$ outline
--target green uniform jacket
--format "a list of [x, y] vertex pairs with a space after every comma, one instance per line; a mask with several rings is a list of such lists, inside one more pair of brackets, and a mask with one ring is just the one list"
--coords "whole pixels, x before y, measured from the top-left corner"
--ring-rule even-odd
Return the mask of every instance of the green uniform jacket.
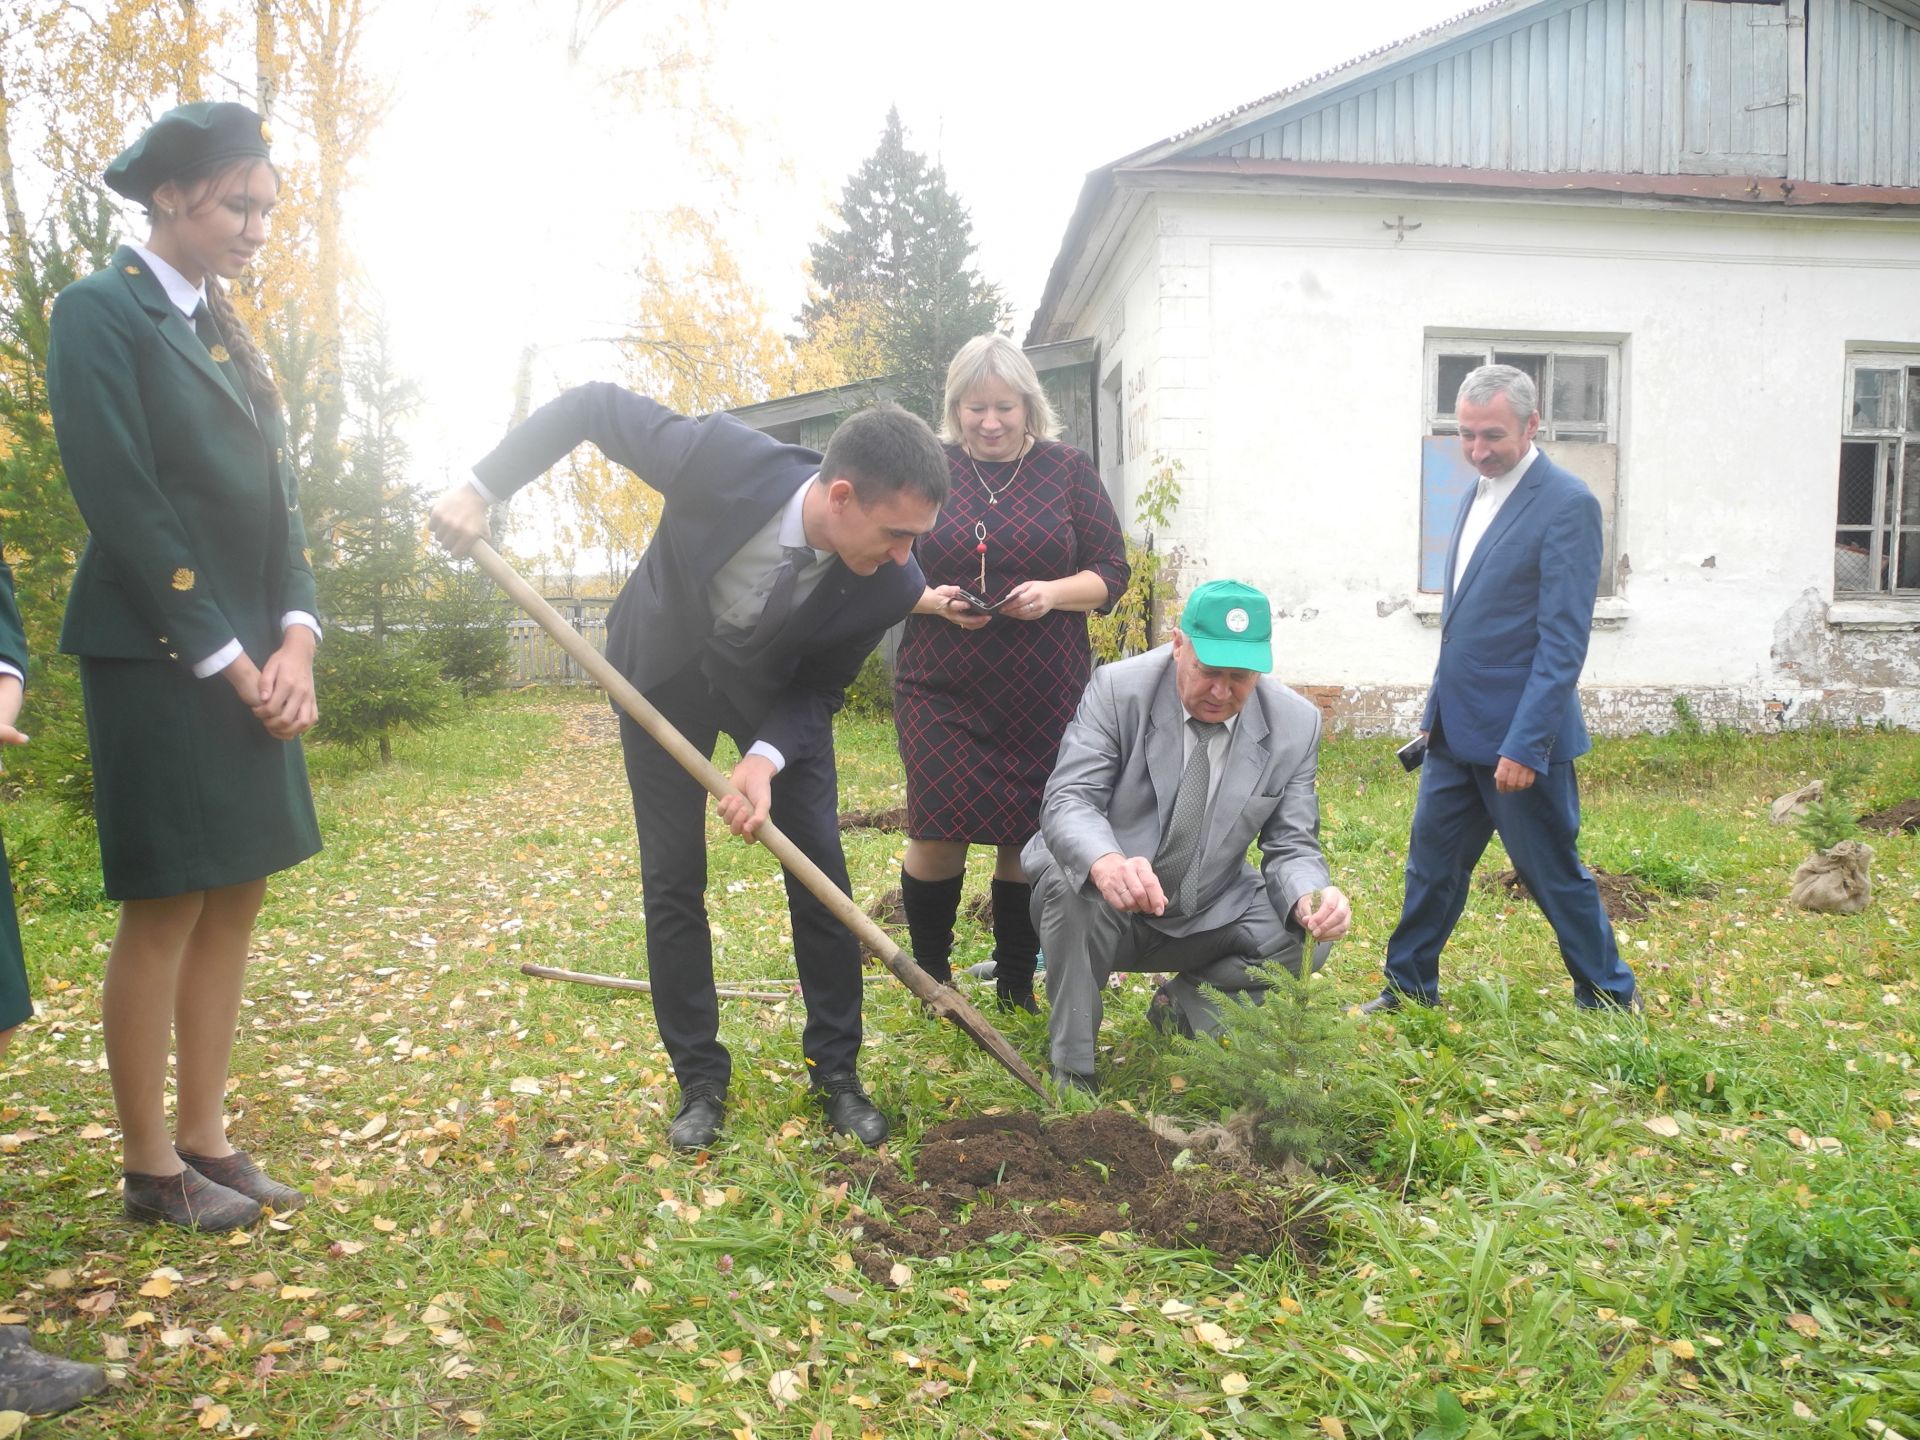
[[61, 637], [62, 651], [99, 659], [171, 659], [190, 669], [236, 638], [259, 664], [280, 645], [280, 617], [289, 610], [315, 612], [315, 589], [278, 407], [257, 405], [258, 421], [228, 385], [200, 339], [137, 254], [122, 246], [110, 266], [63, 290], [52, 311], [48, 374], [52, 413], [67, 481], [91, 533], [73, 582]]

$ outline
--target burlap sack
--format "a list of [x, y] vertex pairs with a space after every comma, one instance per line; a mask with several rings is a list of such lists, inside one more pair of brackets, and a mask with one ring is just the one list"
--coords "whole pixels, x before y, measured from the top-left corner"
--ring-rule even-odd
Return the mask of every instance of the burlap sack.
[[1772, 803], [1770, 809], [1770, 819], [1773, 824], [1785, 824], [1806, 814], [1811, 803], [1824, 797], [1824, 780], [1816, 779], [1805, 786], [1777, 797]]
[[1865, 910], [1871, 896], [1870, 866], [1873, 849], [1861, 842], [1849, 839], [1810, 857], [1800, 865], [1793, 876], [1791, 900], [1794, 905], [1817, 912], [1851, 914]]

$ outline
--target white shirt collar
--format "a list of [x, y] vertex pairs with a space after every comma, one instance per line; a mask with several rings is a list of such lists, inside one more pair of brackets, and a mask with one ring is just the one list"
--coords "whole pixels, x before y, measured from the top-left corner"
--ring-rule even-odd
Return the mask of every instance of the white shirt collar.
[[[1222, 723], [1226, 727], [1223, 738], [1231, 738], [1235, 727], [1242, 712], [1237, 712]], [[1183, 721], [1197, 719], [1182, 704]], [[1189, 731], [1184, 732], [1191, 738], [1193, 732]], [[1215, 722], [1202, 722], [1206, 724]]]
[[808, 547], [813, 548], [816, 561], [828, 559], [835, 552], [811, 547], [806, 537], [804, 521], [804, 505], [806, 498], [818, 480], [817, 473], [797, 489], [783, 511], [778, 533], [779, 544], [784, 548]]
[[1494, 479], [1491, 488], [1492, 498], [1497, 502], [1503, 500], [1515, 487], [1538, 457], [1539, 452], [1536, 445], [1529, 443], [1527, 450], [1514, 468]]
[[129, 248], [143, 259], [162, 286], [170, 301], [189, 319], [206, 299], [206, 290], [204, 281], [198, 286], [193, 285], [172, 265], [142, 245], [130, 243]]

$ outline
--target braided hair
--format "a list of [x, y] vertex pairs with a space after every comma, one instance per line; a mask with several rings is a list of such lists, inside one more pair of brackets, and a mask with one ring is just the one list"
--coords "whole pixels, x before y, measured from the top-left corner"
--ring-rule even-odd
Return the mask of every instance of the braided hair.
[[[278, 406], [281, 396], [265, 355], [251, 330], [238, 314], [220, 278], [210, 273], [205, 278], [208, 310], [250, 393], [257, 402]], [[267, 164], [278, 182], [279, 172], [268, 161], [248, 159], [237, 164], [225, 159], [188, 168], [172, 180], [184, 193], [207, 181], [209, 187], [193, 207], [197, 210], [220, 202], [228, 192], [216, 182], [250, 172], [253, 164]], [[154, 206], [150, 200], [146, 207], [150, 220]]]

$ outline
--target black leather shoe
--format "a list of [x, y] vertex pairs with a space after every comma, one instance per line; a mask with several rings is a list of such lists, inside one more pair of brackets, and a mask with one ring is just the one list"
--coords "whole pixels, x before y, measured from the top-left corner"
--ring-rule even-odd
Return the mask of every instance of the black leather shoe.
[[676, 1148], [688, 1151], [698, 1151], [710, 1148], [719, 1137], [725, 1113], [724, 1093], [706, 1089], [696, 1089], [684, 1093], [682, 1103], [669, 1128], [668, 1141]]
[[1061, 1066], [1056, 1065], [1051, 1068], [1051, 1077], [1055, 1086], [1063, 1092], [1074, 1091], [1089, 1096], [1097, 1095], [1097, 1084], [1093, 1076], [1074, 1071]]
[[853, 1071], [843, 1071], [824, 1077], [815, 1088], [831, 1129], [837, 1134], [853, 1136], [869, 1148], [878, 1146], [888, 1138], [889, 1128], [886, 1118], [872, 1102]]
[[995, 1004], [1002, 1011], [1020, 1010], [1032, 1015], [1038, 1015], [1040, 1011], [1030, 980], [1023, 986], [1009, 986], [1005, 980], [997, 980]]
[[0, 1411], [12, 1411], [32, 1415], [50, 1415], [74, 1408], [107, 1385], [101, 1368], [49, 1355], [32, 1348], [27, 1329], [21, 1326], [0, 1326]]
[[1398, 992], [1386, 991], [1357, 1007], [1357, 1014], [1361, 1016], [1396, 1012], [1402, 1008], [1403, 1002]]
[[1170, 1039], [1176, 1037], [1194, 1039], [1194, 1031], [1190, 1022], [1176, 1006], [1168, 984], [1164, 982], [1158, 986], [1149, 1000], [1147, 1017], [1154, 1030], [1163, 1038]]

